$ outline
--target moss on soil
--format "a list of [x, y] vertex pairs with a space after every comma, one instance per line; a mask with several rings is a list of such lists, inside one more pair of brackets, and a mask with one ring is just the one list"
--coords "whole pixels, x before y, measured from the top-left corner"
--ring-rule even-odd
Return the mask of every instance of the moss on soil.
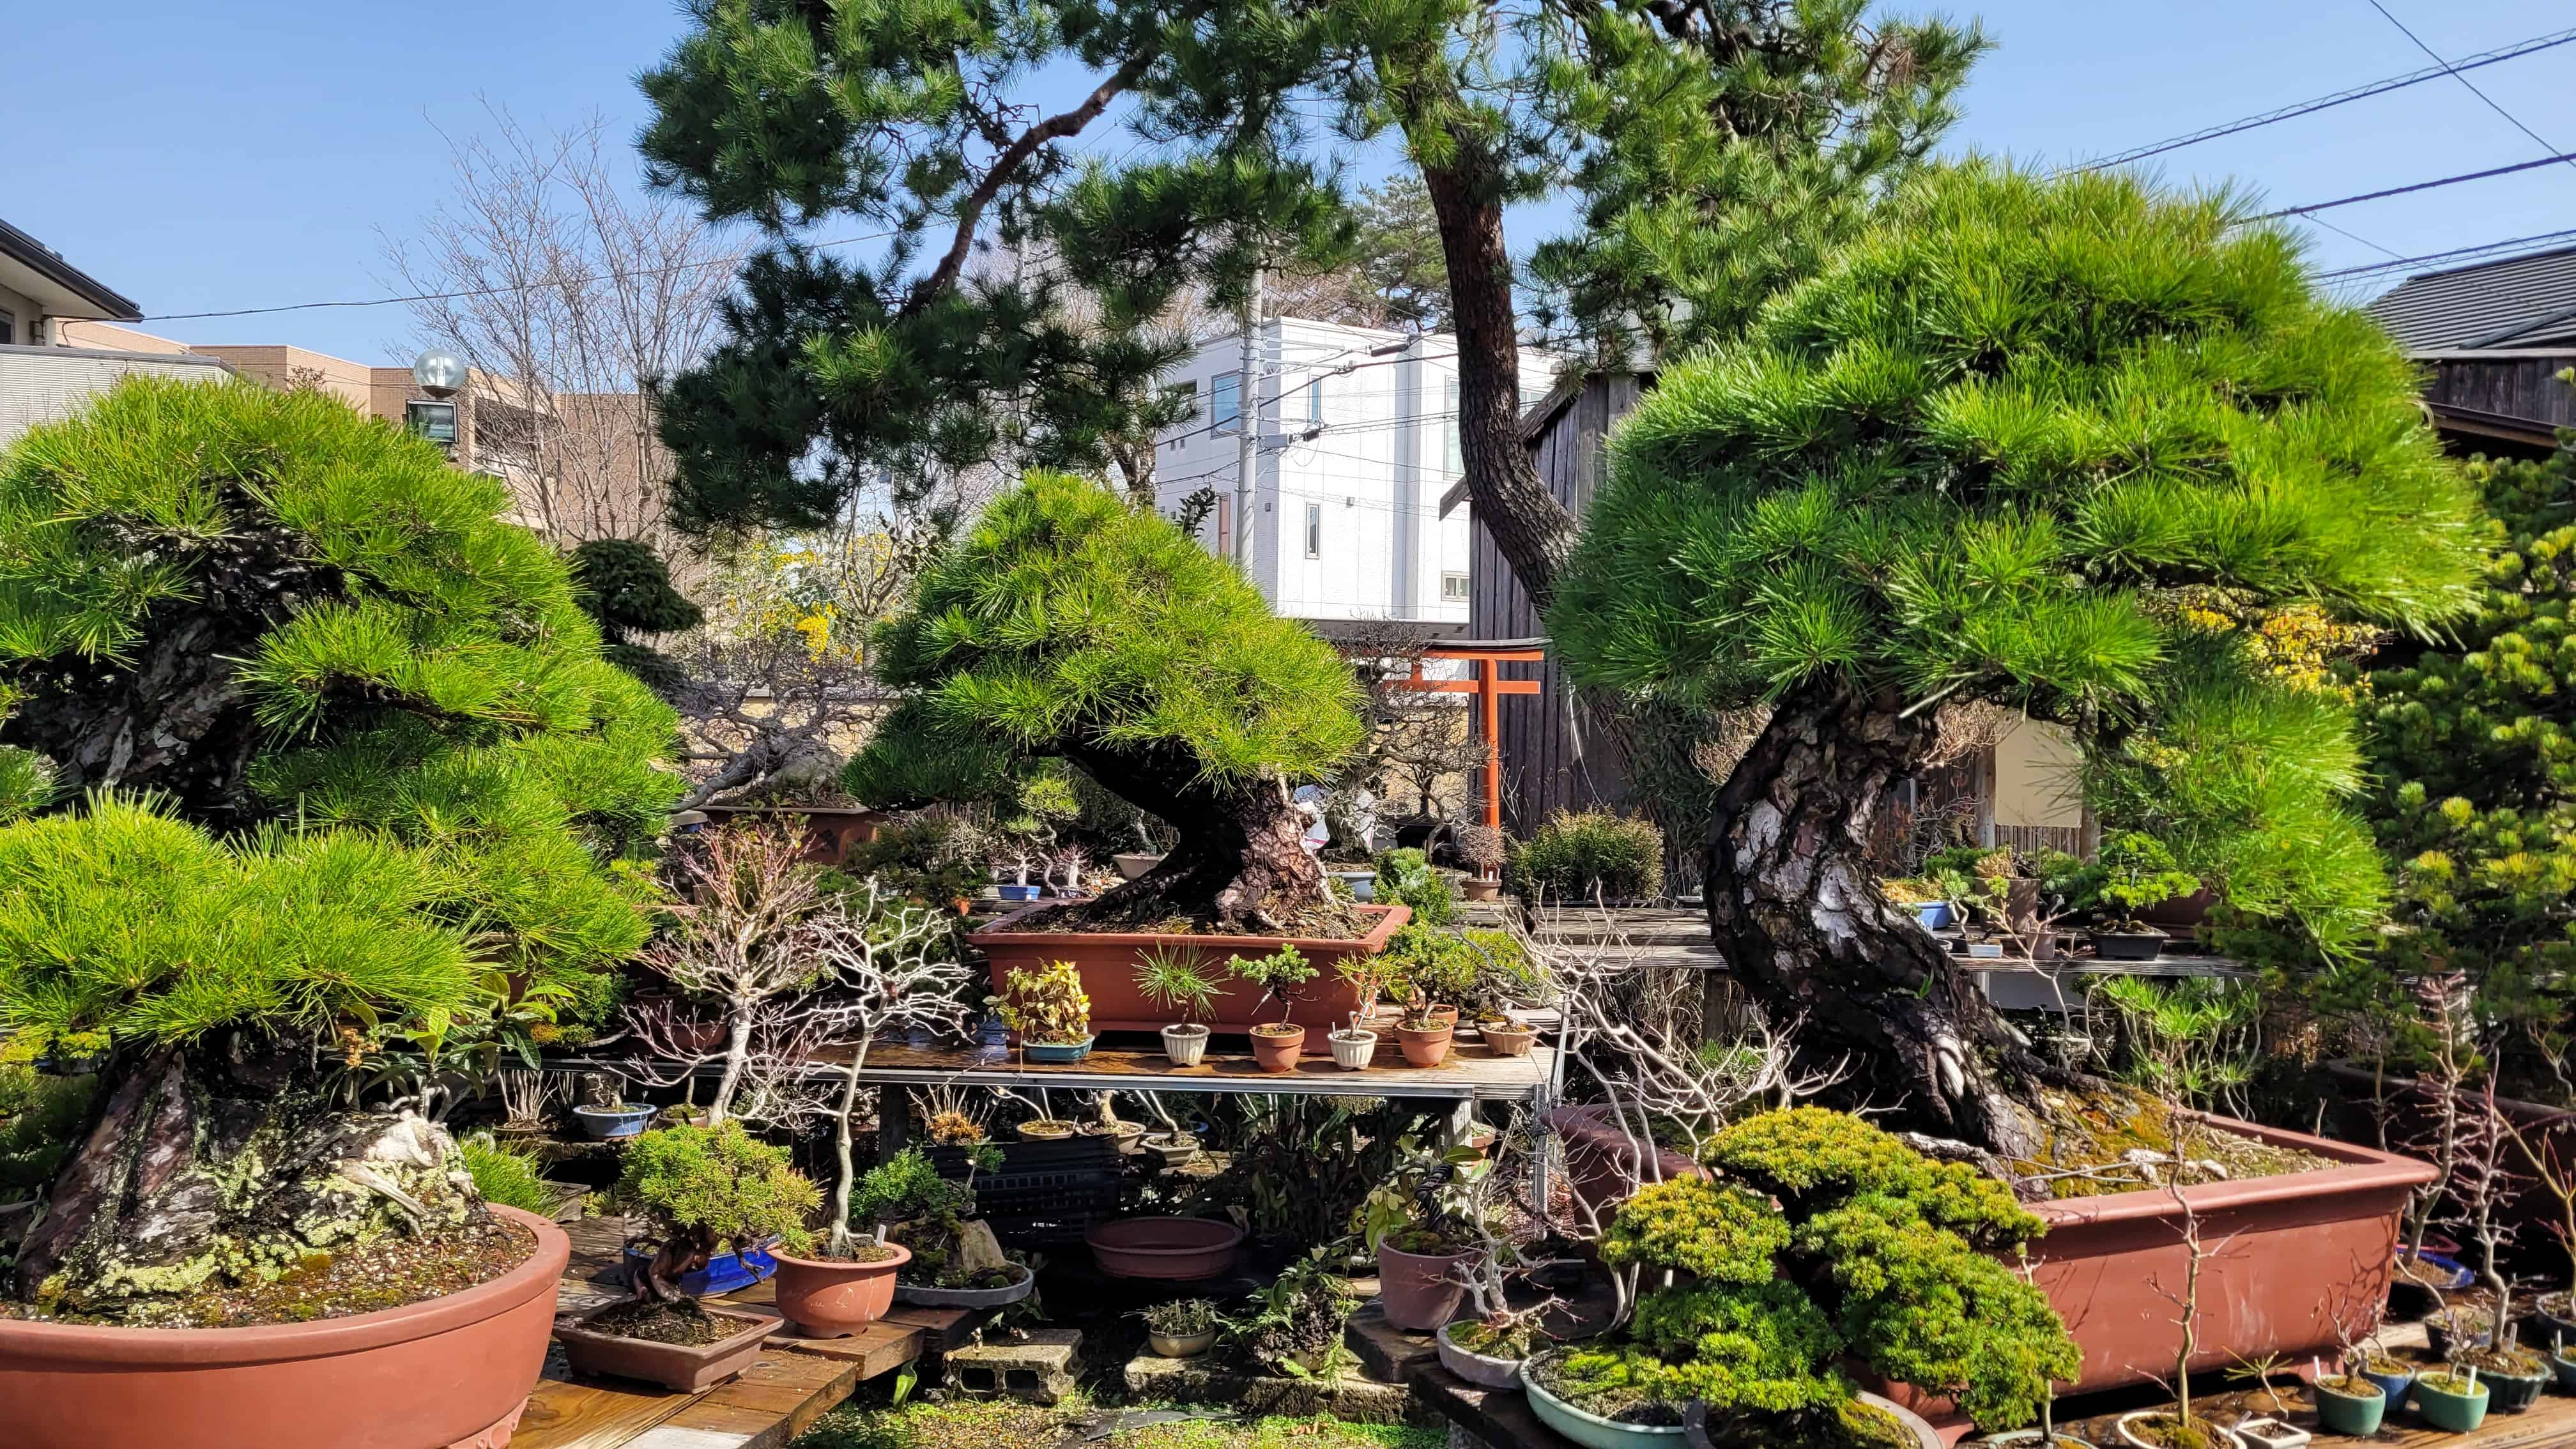
[[495, 1219], [439, 1229], [420, 1238], [395, 1233], [332, 1252], [310, 1250], [298, 1264], [269, 1277], [199, 1278], [183, 1296], [151, 1305], [145, 1316], [97, 1319], [66, 1315], [64, 1321], [159, 1327], [223, 1327], [286, 1324], [332, 1319], [396, 1308], [452, 1294], [502, 1276], [527, 1260], [535, 1245], [533, 1235], [517, 1225]]
[[[1160, 897], [1127, 896], [1114, 892], [1109, 896], [1047, 910], [1013, 929], [1034, 932], [1109, 932], [1207, 936], [1214, 950], [1239, 935], [1209, 930], [1207, 921], [1190, 905]], [[1328, 940], [1353, 940], [1364, 936], [1378, 924], [1379, 917], [1338, 901], [1325, 902], [1292, 898], [1276, 892], [1264, 902], [1265, 912], [1285, 929], [1253, 933], [1259, 936]]]
[[[2060, 1199], [2134, 1191], [2163, 1184], [2161, 1165], [2127, 1166], [2127, 1153], [2144, 1152], [2169, 1157], [2175, 1150], [2175, 1124], [2164, 1102], [2142, 1092], [2120, 1091], [2085, 1094], [2052, 1090], [2043, 1094], [2050, 1137], [2037, 1157], [2012, 1160], [2016, 1172], [2034, 1176], [2102, 1168], [2098, 1174], [2053, 1177], [2048, 1186], [2052, 1196]], [[2207, 1124], [2194, 1123], [2187, 1132], [2185, 1185], [2287, 1174], [2340, 1166], [2337, 1160], [2299, 1149], [2279, 1146]]]
[[742, 1332], [746, 1326], [738, 1321], [717, 1317], [695, 1306], [639, 1301], [616, 1305], [584, 1321], [583, 1328], [620, 1337], [686, 1346], [704, 1346]]

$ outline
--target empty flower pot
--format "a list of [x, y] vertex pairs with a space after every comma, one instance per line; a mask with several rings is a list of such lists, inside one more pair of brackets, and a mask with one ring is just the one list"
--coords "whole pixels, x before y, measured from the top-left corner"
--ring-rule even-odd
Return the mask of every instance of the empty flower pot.
[[1336, 1065], [1345, 1070], [1361, 1070], [1371, 1065], [1379, 1038], [1375, 1032], [1349, 1028], [1330, 1033], [1329, 1040]]
[[1416, 1067], [1437, 1067], [1446, 1059], [1454, 1032], [1454, 1025], [1443, 1023], [1427, 1028], [1417, 1028], [1400, 1025], [1396, 1029], [1399, 1045], [1407, 1062]]
[[780, 1251], [774, 1254], [779, 1267], [775, 1276], [775, 1302], [782, 1315], [812, 1338], [835, 1338], [849, 1335], [882, 1318], [892, 1305], [896, 1273], [912, 1256], [902, 1245], [884, 1245], [889, 1256], [875, 1261], [800, 1258]]
[[1219, 1277], [1230, 1270], [1244, 1231], [1230, 1222], [1213, 1218], [1137, 1217], [1092, 1224], [1084, 1235], [1102, 1272], [1110, 1277], [1170, 1281], [1196, 1281]]
[[1261, 1070], [1273, 1072], [1292, 1072], [1297, 1070], [1306, 1032], [1303, 1026], [1290, 1024], [1283, 1027], [1276, 1024], [1253, 1030], [1250, 1038], [1256, 1062]]

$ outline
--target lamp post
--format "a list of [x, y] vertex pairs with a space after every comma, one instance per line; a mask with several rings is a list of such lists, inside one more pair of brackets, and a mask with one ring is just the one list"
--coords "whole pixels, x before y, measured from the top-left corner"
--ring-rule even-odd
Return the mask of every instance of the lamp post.
[[457, 441], [457, 404], [450, 399], [465, 385], [468, 369], [466, 361], [455, 352], [434, 346], [418, 355], [412, 366], [412, 377], [419, 390], [429, 396], [407, 402], [405, 418], [407, 429], [445, 448], [453, 457]]

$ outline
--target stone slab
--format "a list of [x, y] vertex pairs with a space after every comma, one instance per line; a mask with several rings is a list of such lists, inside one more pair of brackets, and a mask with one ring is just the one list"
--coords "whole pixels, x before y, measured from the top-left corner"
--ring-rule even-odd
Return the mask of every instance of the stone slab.
[[1433, 1334], [1404, 1331], [1387, 1322], [1381, 1304], [1374, 1299], [1357, 1310], [1346, 1324], [1344, 1337], [1366, 1377], [1388, 1384], [1406, 1384], [1422, 1367], [1437, 1362], [1437, 1349]]
[[1303, 1417], [1326, 1413], [1355, 1423], [1434, 1423], [1425, 1406], [1417, 1405], [1406, 1386], [1373, 1381], [1354, 1373], [1327, 1379], [1274, 1377], [1238, 1371], [1203, 1359], [1176, 1360], [1144, 1353], [1129, 1361], [1123, 1373], [1123, 1385], [1132, 1396], [1158, 1402], [1231, 1404], [1246, 1414]]

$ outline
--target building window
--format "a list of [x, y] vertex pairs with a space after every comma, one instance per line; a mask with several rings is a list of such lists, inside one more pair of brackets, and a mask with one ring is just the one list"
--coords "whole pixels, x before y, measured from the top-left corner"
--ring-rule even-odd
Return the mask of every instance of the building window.
[[1459, 418], [1460, 389], [1458, 379], [1453, 376], [1446, 380], [1446, 464], [1449, 474], [1463, 473], [1463, 457]]
[[1306, 421], [1310, 424], [1320, 425], [1324, 420], [1324, 379], [1318, 378], [1310, 384], [1307, 393]]
[[17, 343], [15, 315], [5, 310], [0, 310], [0, 345], [8, 345]]
[[1309, 502], [1305, 509], [1305, 556], [1310, 559], [1319, 558], [1321, 553], [1323, 509], [1320, 503]]
[[1441, 582], [1441, 595], [1443, 602], [1465, 602], [1469, 600], [1470, 574], [1463, 572], [1443, 572]]
[[1213, 378], [1211, 389], [1211, 423], [1213, 432], [1235, 431], [1239, 429], [1241, 412], [1240, 373], [1229, 373]]

